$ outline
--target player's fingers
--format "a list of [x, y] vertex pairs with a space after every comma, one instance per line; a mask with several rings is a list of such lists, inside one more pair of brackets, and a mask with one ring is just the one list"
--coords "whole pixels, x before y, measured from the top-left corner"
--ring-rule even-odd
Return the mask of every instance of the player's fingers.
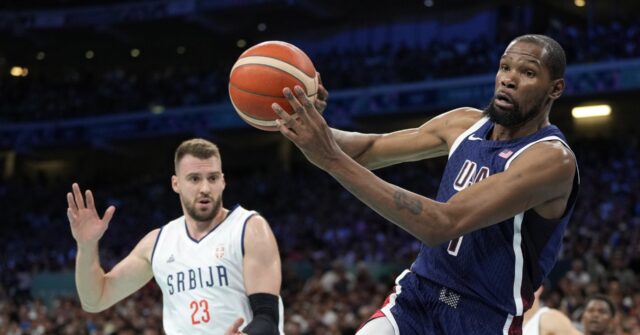
[[290, 128], [294, 126], [295, 125], [297, 116], [290, 115], [287, 111], [286, 111], [277, 103], [273, 103], [271, 106], [274, 111], [280, 118], [280, 123], [284, 124], [286, 127]]
[[284, 136], [290, 140], [295, 141], [297, 138], [297, 134], [290, 128], [285, 124], [282, 119], [277, 119], [276, 122], [278, 129]]
[[319, 114], [315, 108], [313, 104], [306, 94], [306, 92], [299, 86], [294, 86], [295, 95], [299, 103], [303, 106], [302, 110], [305, 112], [302, 114], [299, 113], [301, 119], [315, 119]]
[[85, 208], [84, 199], [80, 190], [80, 188], [78, 184], [73, 182], [72, 187], [76, 205], [78, 208], [79, 209], [83, 209]]
[[323, 100], [316, 99], [314, 102], [314, 104], [316, 108], [317, 111], [322, 114], [324, 110], [325, 110], [327, 105], [326, 101], [321, 101]]
[[288, 124], [292, 124], [294, 121], [294, 116], [293, 116], [286, 111], [277, 103], [273, 103], [272, 105], [272, 109], [284, 122]]
[[78, 209], [75, 202], [73, 194], [70, 192], [68, 192], [66, 196], [69, 210], [76, 212]]
[[105, 212], [102, 219], [104, 221], [108, 224], [111, 220], [112, 219], [116, 209], [115, 206], [109, 206]]
[[326, 101], [329, 97], [329, 93], [323, 85], [321, 78], [321, 76], [319, 72], [317, 72], [318, 80], [318, 85], [319, 83], [318, 90], [318, 99], [320, 99]]
[[305, 115], [307, 114], [304, 107], [303, 107], [301, 103], [298, 99], [294, 94], [292, 90], [287, 87], [283, 88], [283, 93], [285, 97], [288, 101], [289, 103], [292, 107], [295, 115], [300, 118], [300, 121], [305, 122], [309, 118]]
[[86, 190], [85, 192], [86, 204], [87, 208], [90, 209], [95, 209], [94, 197], [93, 196], [91, 191], [90, 190]]
[[68, 220], [70, 224], [71, 225], [75, 225], [75, 221], [74, 214], [71, 209], [72, 208], [68, 208], [67, 210], [67, 214]]
[[306, 92], [299, 86], [294, 86], [294, 91], [298, 100], [303, 107], [308, 111], [314, 108], [313, 104], [309, 98], [306, 94]]

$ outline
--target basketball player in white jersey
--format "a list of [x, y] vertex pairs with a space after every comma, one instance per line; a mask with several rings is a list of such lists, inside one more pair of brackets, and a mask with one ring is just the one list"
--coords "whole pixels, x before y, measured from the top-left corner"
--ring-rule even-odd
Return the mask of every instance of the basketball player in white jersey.
[[540, 298], [544, 289], [541, 285], [534, 293], [535, 299], [531, 308], [524, 314], [523, 323], [523, 330], [522, 335], [557, 335], [561, 334], [572, 335], [583, 335], [578, 330], [574, 328], [569, 318], [558, 310], [546, 307], [541, 304]]
[[72, 184], [72, 191], [67, 194], [68, 208], [67, 212], [73, 236], [77, 242], [76, 277], [77, 288], [83, 309], [93, 313], [103, 311], [139, 289], [154, 276], [163, 293], [163, 324], [166, 334], [222, 334], [232, 325], [250, 335], [283, 334], [283, 309], [279, 294], [281, 283], [281, 267], [279, 253], [275, 238], [266, 220], [258, 214], [238, 206], [231, 210], [223, 207], [222, 196], [225, 186], [219, 151], [216, 145], [203, 139], [192, 139], [182, 143], [175, 152], [175, 174], [171, 180], [172, 188], [179, 195], [184, 215], [147, 234], [123, 260], [106, 273], [100, 265], [98, 244], [115, 212], [114, 205], [108, 208], [102, 218], [97, 213], [92, 192], [86, 189], [84, 197], [77, 183]]

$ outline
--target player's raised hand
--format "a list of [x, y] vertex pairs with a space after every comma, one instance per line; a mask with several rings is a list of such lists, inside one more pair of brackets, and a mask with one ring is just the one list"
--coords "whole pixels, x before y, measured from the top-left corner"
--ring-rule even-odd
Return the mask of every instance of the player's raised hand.
[[111, 206], [106, 210], [102, 218], [98, 214], [96, 209], [92, 192], [89, 190], [85, 190], [86, 204], [78, 183], [73, 183], [72, 188], [72, 192], [67, 193], [67, 200], [68, 204], [67, 215], [69, 220], [72, 233], [78, 244], [86, 244], [97, 243], [108, 227], [109, 222], [112, 218], [115, 211], [115, 207]]
[[300, 86], [295, 86], [293, 92], [288, 88], [283, 88], [283, 93], [286, 98], [293, 109], [294, 114], [290, 115], [277, 103], [272, 103], [272, 108], [281, 119], [276, 120], [280, 132], [286, 137], [296, 144], [305, 155], [312, 163], [321, 168], [327, 170], [343, 153], [336, 142], [330, 129], [322, 116]]
[[224, 335], [247, 335], [238, 329], [243, 324], [244, 320], [243, 318], [239, 318], [226, 330]]

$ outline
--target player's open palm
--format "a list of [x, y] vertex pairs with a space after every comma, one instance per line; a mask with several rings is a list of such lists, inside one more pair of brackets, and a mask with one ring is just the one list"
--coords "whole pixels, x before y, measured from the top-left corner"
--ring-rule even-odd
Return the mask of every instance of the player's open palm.
[[108, 227], [108, 225], [115, 211], [115, 207], [111, 206], [106, 210], [102, 219], [97, 212], [92, 192], [89, 190], [85, 190], [85, 198], [83, 195], [78, 184], [74, 183], [72, 186], [72, 192], [67, 193], [67, 199], [68, 205], [67, 214], [70, 224], [73, 237], [79, 244], [90, 243], [96, 243], [101, 238]]

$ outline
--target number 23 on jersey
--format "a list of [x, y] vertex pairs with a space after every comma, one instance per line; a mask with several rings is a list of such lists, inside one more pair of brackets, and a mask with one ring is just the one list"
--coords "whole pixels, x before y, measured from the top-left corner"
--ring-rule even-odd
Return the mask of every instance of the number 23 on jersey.
[[209, 309], [208, 301], [204, 299], [198, 301], [193, 299], [190, 304], [190, 311], [192, 311], [191, 316], [191, 321], [192, 325], [197, 325], [201, 323], [207, 323], [211, 320]]

